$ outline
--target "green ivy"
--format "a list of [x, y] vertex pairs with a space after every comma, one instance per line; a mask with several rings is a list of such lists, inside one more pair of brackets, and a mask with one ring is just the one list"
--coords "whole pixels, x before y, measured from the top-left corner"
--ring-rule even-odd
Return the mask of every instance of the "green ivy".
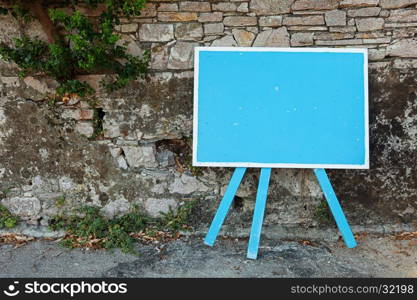
[[1, 205], [0, 206], [0, 229], [5, 227], [7, 228], [11, 228], [15, 227], [18, 222], [18, 219], [10, 213], [8, 209]]
[[[120, 35], [114, 33], [115, 26], [120, 24], [120, 16], [129, 17], [140, 15], [140, 11], [144, 6], [146, 0], [87, 0], [82, 2], [92, 8], [100, 4], [106, 7], [98, 19], [98, 25], [75, 8], [79, 1], [66, 1], [67, 5], [73, 8], [72, 14], [58, 9], [48, 9], [48, 15], [60, 34], [53, 43], [48, 44], [38, 39], [33, 39], [27, 36], [15, 39], [14, 47], [4, 44], [0, 44], [0, 55], [5, 60], [15, 62], [21, 69], [19, 76], [26, 76], [30, 74], [48, 75], [56, 79], [60, 85], [57, 91], [57, 95], [72, 94], [76, 93], [80, 96], [93, 95], [93, 89], [86, 83], [76, 79], [77, 75], [100, 73], [112, 74], [100, 83], [109, 92], [123, 88], [131, 81], [145, 76], [150, 56], [147, 50], [141, 58], [128, 54], [126, 46], [119, 43]], [[23, 8], [18, 6], [21, 1], [15, 1], [15, 5], [7, 10], [15, 17], [30, 15]], [[22, 18], [27, 22], [27, 18]]]

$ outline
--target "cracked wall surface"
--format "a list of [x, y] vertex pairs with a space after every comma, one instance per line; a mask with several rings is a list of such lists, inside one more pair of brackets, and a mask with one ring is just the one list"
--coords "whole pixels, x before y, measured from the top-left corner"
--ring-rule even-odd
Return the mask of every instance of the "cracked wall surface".
[[[135, 203], [152, 217], [176, 208], [189, 201], [199, 199], [193, 222], [204, 227], [209, 223], [233, 170], [225, 168], [195, 168], [191, 166], [193, 70], [193, 50], [195, 46], [350, 47], [368, 48], [369, 52], [370, 140], [371, 170], [329, 170], [330, 178], [352, 224], [364, 226], [379, 224], [416, 224], [417, 204], [417, 86], [416, 82], [417, 56], [417, 0], [284, 0], [178, 1], [149, 1], [141, 16], [125, 21], [117, 28], [130, 53], [140, 56], [145, 48], [151, 52], [150, 72], [146, 79], [138, 80], [122, 90], [107, 95], [98, 85], [102, 75], [85, 75], [78, 77], [98, 89], [98, 107], [93, 107], [84, 99], [75, 98], [66, 103], [48, 104], [47, 95], [53, 93], [56, 83], [47, 78], [27, 77], [19, 79], [17, 66], [0, 61], [0, 202], [31, 225], [46, 225], [51, 216], [85, 204], [100, 206], [109, 217], [126, 213]], [[291, 169], [278, 169], [273, 171], [265, 220], [266, 225], [301, 225], [305, 228], [322, 225], [316, 211], [323, 197], [311, 170]], [[250, 226], [259, 170], [250, 170], [245, 177], [227, 221], [232, 227], [246, 228]], [[20, 33], [9, 16], [0, 16], [0, 40], [9, 43]], [[46, 38], [35, 20], [27, 28], [31, 36]], [[103, 135], [96, 139], [88, 139], [94, 134], [97, 117], [102, 125]]]

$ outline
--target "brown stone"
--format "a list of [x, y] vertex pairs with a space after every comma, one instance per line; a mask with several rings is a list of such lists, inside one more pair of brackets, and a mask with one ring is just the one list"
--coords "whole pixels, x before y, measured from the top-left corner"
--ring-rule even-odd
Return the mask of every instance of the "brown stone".
[[338, 8], [339, 2], [338, 0], [297, 0], [292, 7], [293, 10], [327, 10], [334, 9]]
[[198, 17], [198, 21], [203, 23], [208, 22], [221, 22], [223, 19], [223, 13], [221, 12], [215, 12], [211, 13], [201, 13]]
[[379, 0], [342, 0], [344, 1], [340, 2], [340, 6], [341, 8], [350, 7], [361, 7], [376, 6], [379, 4]]
[[158, 8], [158, 11], [169, 12], [178, 11], [178, 4], [174, 3], [161, 3]]
[[195, 12], [207, 12], [211, 11], [211, 7], [209, 2], [197, 2], [185, 1], [179, 3], [179, 7], [180, 11]]
[[279, 28], [260, 32], [256, 38], [253, 44], [254, 47], [289, 47], [290, 45], [290, 41], [288, 32], [286, 28], [287, 27], [281, 27]]
[[254, 12], [258, 15], [272, 15], [277, 14], [290, 13], [291, 11], [291, 6], [294, 2], [294, 0], [254, 0], [250, 1], [250, 10]]
[[341, 10], [333, 10], [325, 13], [325, 17], [326, 25], [331, 26], [345, 26], [346, 24], [346, 12]]
[[203, 36], [203, 29], [202, 24], [198, 23], [180, 23], [175, 25], [175, 35], [176, 39], [181, 40], [200, 40]]
[[259, 26], [276, 27], [281, 26], [282, 24], [282, 16], [264, 16], [259, 18]]
[[381, 0], [380, 5], [383, 8], [389, 9], [396, 8], [400, 8], [407, 7], [412, 5], [417, 4], [417, 0]]
[[193, 21], [197, 20], [197, 14], [194, 12], [159, 12], [158, 15], [158, 19], [159, 21], [168, 22], [182, 22]]
[[320, 25], [324, 24], [324, 19], [322, 15], [313, 15], [311, 16], [295, 16], [285, 17], [283, 21], [284, 26], [285, 25]]
[[327, 32], [323, 33], [317, 33], [314, 35], [314, 39], [319, 40], [333, 40], [348, 39], [353, 38], [355, 37], [353, 33], [348, 33], [330, 32]]
[[406, 9], [399, 9], [397, 10], [392, 10], [390, 16], [387, 20], [387, 22], [397, 22], [401, 23], [410, 22], [416, 22], [417, 20], [417, 9], [412, 10]]
[[367, 17], [378, 16], [381, 10], [381, 8], [379, 7], [367, 7], [365, 8], [361, 8], [350, 10], [347, 11], [347, 15], [350, 17]]
[[254, 41], [255, 35], [254, 33], [245, 30], [239, 29], [233, 29], [232, 32], [233, 35], [236, 42], [237, 42], [238, 46], [245, 47], [250, 47]]
[[395, 42], [387, 47], [387, 55], [390, 56], [404, 57], [408, 58], [417, 57], [417, 39], [411, 38], [409, 39], [405, 39]]
[[361, 18], [357, 19], [354, 20], [356, 20], [356, 24], [358, 31], [369, 31], [382, 30], [384, 27], [384, 19], [382, 18]]
[[225, 26], [250, 26], [257, 25], [257, 19], [256, 17], [238, 16], [229, 16], [224, 18], [223, 22]]
[[213, 11], [230, 12], [235, 12], [237, 9], [237, 7], [235, 3], [224, 2], [220, 2], [212, 5], [212, 9]]
[[224, 30], [224, 26], [223, 23], [207, 23], [209, 24], [204, 24], [204, 34], [207, 35], [219, 35], [223, 34]]
[[297, 33], [293, 33], [291, 36], [291, 45], [292, 47], [303, 46], [307, 46], [315, 44], [313, 39], [314, 33], [298, 32]]

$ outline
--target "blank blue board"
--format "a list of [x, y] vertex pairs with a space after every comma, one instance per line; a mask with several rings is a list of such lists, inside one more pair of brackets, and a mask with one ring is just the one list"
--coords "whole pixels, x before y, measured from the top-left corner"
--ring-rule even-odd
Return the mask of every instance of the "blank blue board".
[[196, 47], [195, 54], [193, 165], [200, 166], [311, 168], [351, 168], [362, 169], [369, 168], [368, 119], [367, 49], [291, 48]]

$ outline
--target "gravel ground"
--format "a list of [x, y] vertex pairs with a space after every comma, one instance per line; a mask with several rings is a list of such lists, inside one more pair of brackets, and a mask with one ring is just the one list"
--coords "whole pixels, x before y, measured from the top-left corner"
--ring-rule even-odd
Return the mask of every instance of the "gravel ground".
[[155, 246], [137, 244], [138, 255], [125, 254], [119, 251], [96, 251], [76, 249], [71, 250], [63, 248], [54, 241], [39, 239], [16, 249], [11, 245], [0, 245], [0, 277], [164, 277], [326, 277], [417, 277], [417, 239], [405, 240], [397, 240], [392, 236], [377, 237], [373, 236], [360, 237], [358, 248], [348, 250], [342, 242], [319, 244], [306, 241], [282, 241], [262, 240], [258, 260], [246, 260], [247, 240], [220, 239], [213, 248], [205, 246], [199, 237], [187, 237], [162, 245]]

